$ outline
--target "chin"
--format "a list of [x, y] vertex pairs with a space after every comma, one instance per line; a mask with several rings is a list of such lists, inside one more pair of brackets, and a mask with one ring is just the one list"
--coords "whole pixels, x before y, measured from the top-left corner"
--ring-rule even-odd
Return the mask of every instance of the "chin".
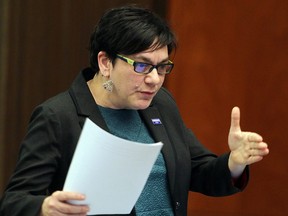
[[134, 104], [136, 105], [132, 107], [132, 109], [137, 110], [143, 110], [147, 108], [148, 108], [151, 103], [151, 101], [146, 101], [138, 104]]

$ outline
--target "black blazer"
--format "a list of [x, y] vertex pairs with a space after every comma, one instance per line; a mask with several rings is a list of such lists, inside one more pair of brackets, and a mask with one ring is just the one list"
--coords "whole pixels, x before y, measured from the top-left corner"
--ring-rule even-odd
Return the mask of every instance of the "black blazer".
[[[38, 216], [42, 203], [46, 196], [57, 190], [62, 190], [68, 169], [85, 119], [89, 118], [102, 128], [108, 131], [106, 124], [92, 96], [86, 83], [95, 74], [91, 69], [87, 68], [80, 73], [71, 85], [70, 89], [52, 98], [35, 108], [30, 120], [28, 131], [21, 145], [18, 163], [1, 200], [0, 211], [0, 216]], [[139, 112], [148, 129], [156, 142], [161, 141], [165, 144], [162, 150], [166, 164], [168, 176], [169, 187], [172, 199], [175, 216], [185, 216], [187, 212], [188, 191], [200, 192], [210, 196], [226, 196], [242, 190], [246, 185], [248, 177], [239, 187], [233, 185], [228, 167], [228, 153], [218, 157], [201, 145], [191, 130], [187, 129], [183, 122], [175, 102], [167, 89], [161, 88], [148, 108]], [[162, 124], [154, 125], [150, 119], [157, 118], [161, 120]], [[247, 168], [244, 175], [248, 176]], [[135, 215], [133, 210], [130, 215]]]

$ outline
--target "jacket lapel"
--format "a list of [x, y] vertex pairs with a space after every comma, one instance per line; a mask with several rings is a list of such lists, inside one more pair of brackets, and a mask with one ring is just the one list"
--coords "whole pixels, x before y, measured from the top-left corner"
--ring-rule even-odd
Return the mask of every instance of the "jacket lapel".
[[163, 146], [162, 151], [165, 161], [167, 168], [169, 183], [171, 194], [171, 196], [174, 190], [176, 167], [175, 161], [176, 161], [173, 148], [169, 139], [168, 135], [164, 126], [161, 119], [158, 109], [155, 107], [148, 107], [148, 108], [144, 110], [140, 110], [139, 112], [143, 120], [151, 133], [151, 134], [155, 140], [157, 142], [161, 141], [164, 145]]
[[82, 129], [86, 118], [88, 118], [91, 120], [100, 127], [108, 132], [108, 128], [93, 97], [88, 87], [86, 82], [91, 79], [92, 79], [95, 74], [90, 68], [86, 68], [88, 69], [85, 69], [77, 76], [69, 90], [69, 93], [73, 100], [79, 117], [79, 123]]

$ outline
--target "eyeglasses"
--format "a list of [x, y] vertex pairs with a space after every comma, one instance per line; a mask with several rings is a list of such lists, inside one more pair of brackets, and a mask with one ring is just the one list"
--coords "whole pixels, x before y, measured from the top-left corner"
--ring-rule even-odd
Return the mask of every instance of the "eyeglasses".
[[162, 75], [169, 74], [172, 70], [174, 65], [172, 61], [168, 60], [170, 61], [167, 63], [160, 64], [156, 65], [150, 64], [149, 63], [137, 62], [131, 59], [118, 54], [117, 53], [116, 57], [124, 61], [133, 66], [134, 66], [134, 70], [136, 73], [143, 74], [147, 74], [151, 72], [152, 72], [153, 69], [156, 68], [158, 74]]

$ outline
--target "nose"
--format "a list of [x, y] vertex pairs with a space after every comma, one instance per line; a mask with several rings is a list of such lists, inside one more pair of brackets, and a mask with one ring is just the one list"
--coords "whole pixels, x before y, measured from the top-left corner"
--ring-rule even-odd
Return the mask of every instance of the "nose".
[[152, 68], [154, 69], [149, 73], [146, 75], [145, 82], [148, 83], [155, 84], [159, 84], [161, 81], [161, 77], [159, 77], [164, 75], [159, 75], [156, 68]]

